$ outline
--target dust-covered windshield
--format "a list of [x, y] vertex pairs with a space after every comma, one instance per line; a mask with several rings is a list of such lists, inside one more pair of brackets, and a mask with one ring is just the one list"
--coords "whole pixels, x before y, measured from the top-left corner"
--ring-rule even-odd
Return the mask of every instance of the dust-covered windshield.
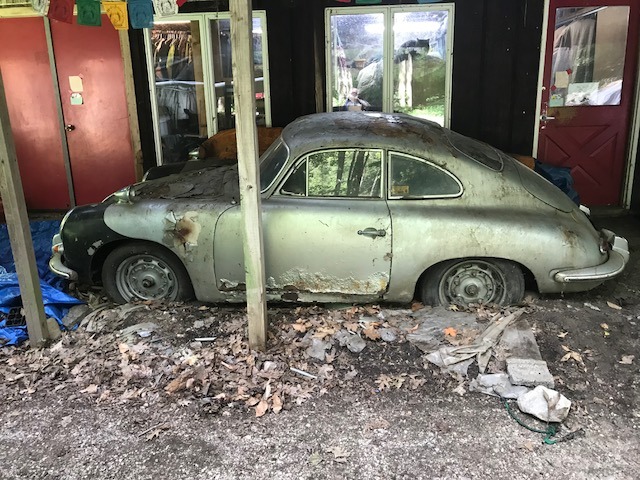
[[491, 169], [497, 171], [501, 171], [503, 167], [503, 161], [499, 152], [494, 148], [489, 145], [462, 135], [452, 131], [446, 131], [447, 136], [451, 145], [458, 151], [467, 157], [478, 162]]
[[287, 160], [289, 153], [288, 148], [281, 138], [278, 138], [265, 152], [261, 158], [260, 165], [260, 179], [261, 191], [265, 191], [273, 182], [283, 167]]

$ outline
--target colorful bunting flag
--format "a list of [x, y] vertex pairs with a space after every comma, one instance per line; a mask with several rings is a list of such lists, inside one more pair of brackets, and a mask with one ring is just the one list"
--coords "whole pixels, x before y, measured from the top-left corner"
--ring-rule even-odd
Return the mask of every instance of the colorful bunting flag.
[[156, 15], [161, 16], [168, 16], [178, 14], [178, 5], [176, 0], [153, 0], [153, 4]]
[[50, 19], [52, 19], [71, 24], [73, 23], [74, 0], [51, 0], [50, 3], [47, 15]]
[[106, 13], [109, 18], [115, 29], [120, 30], [128, 30], [128, 24], [127, 5], [125, 1], [103, 1], [102, 5]]
[[185, 4], [187, 0], [177, 0], [177, 5], [180, 7]]
[[76, 0], [77, 8], [77, 22], [79, 25], [92, 26], [101, 26], [101, 15], [100, 0]]
[[128, 0], [129, 18], [131, 27], [135, 29], [152, 28], [153, 26], [153, 6], [151, 0]]
[[351, 3], [352, 0], [337, 0], [338, 2], [345, 3]]
[[49, 7], [49, 0], [32, 0], [32, 7], [38, 14], [42, 15], [46, 15]]

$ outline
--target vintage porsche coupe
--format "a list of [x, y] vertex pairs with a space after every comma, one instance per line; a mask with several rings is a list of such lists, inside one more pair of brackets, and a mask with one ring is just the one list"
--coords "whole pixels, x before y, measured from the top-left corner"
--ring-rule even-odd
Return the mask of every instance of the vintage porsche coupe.
[[[556, 187], [509, 156], [492, 147], [426, 121], [399, 114], [338, 112], [305, 116], [288, 125], [260, 160], [267, 293], [269, 300], [332, 302], [409, 302], [415, 297], [428, 304], [473, 303], [513, 304], [522, 300], [526, 285], [543, 293], [572, 292], [590, 289], [622, 272], [629, 258], [627, 241], [608, 231], [597, 231], [583, 211]], [[50, 269], [63, 277], [86, 284], [102, 284], [114, 301], [197, 299], [204, 302], [244, 302], [245, 276], [237, 165], [225, 165], [145, 181], [120, 190], [101, 203], [73, 208], [63, 219], [59, 233], [54, 238]]]

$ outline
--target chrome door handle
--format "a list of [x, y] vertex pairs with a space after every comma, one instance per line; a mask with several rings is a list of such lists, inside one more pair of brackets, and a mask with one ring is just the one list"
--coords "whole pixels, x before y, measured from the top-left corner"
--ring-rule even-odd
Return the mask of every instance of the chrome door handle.
[[553, 116], [548, 116], [543, 114], [543, 115], [540, 116], [540, 120], [543, 121], [555, 120], [557, 118]]
[[67, 124], [66, 126], [65, 124], [65, 130], [68, 132], [75, 130], [76, 127], [75, 126], [71, 124]]
[[366, 236], [372, 238], [378, 237], [382, 237], [386, 236], [386, 231], [387, 230], [371, 228], [371, 227], [363, 230], [359, 230], [357, 231], [358, 235]]

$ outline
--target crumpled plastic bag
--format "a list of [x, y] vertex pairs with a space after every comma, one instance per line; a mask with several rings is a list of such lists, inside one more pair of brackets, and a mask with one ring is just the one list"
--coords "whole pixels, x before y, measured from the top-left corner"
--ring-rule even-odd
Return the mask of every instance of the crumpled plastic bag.
[[546, 422], [562, 422], [568, 415], [571, 405], [571, 401], [558, 392], [543, 386], [539, 385], [529, 392], [519, 396], [517, 401], [519, 409], [523, 412], [530, 414]]

